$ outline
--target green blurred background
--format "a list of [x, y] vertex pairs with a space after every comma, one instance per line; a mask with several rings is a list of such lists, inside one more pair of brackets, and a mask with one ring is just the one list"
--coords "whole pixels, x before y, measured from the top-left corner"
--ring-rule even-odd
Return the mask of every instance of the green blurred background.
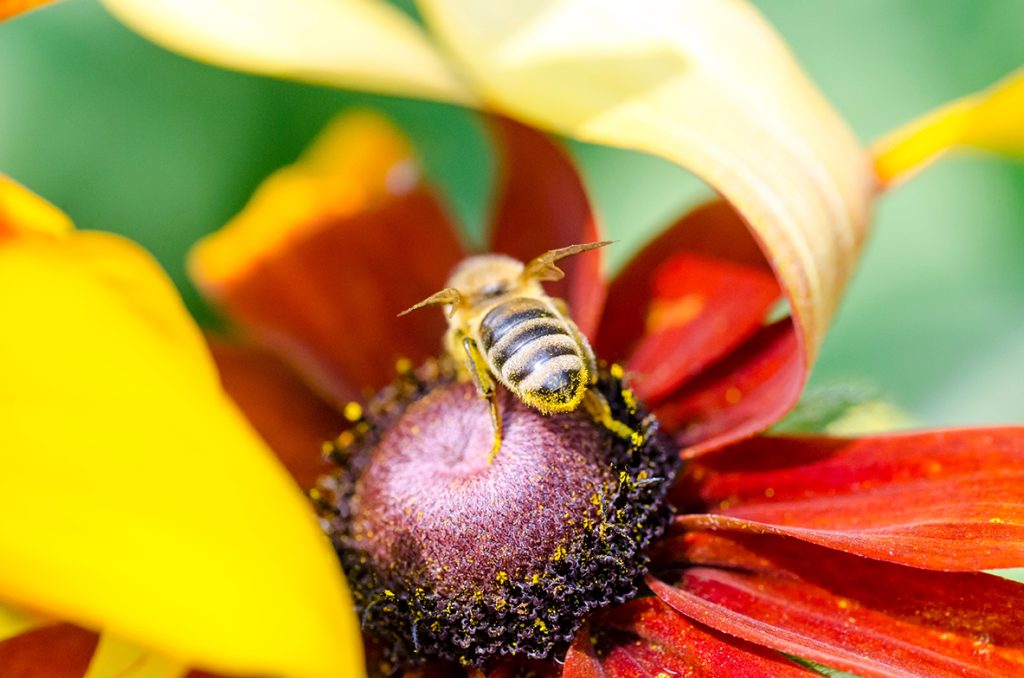
[[[370, 106], [387, 112], [413, 137], [429, 175], [441, 186], [473, 239], [482, 231], [493, 173], [486, 142], [472, 116], [446, 106], [330, 90], [222, 71], [161, 51], [117, 24], [94, 0], [71, 1], [0, 25], [0, 169], [67, 210], [81, 228], [112, 230], [130, 236], [155, 253], [174, 278], [194, 313], [204, 322], [215, 322], [185, 278], [183, 260], [190, 243], [232, 217], [266, 174], [291, 161], [334, 113], [351, 106]], [[924, 425], [1024, 422], [1024, 164], [990, 157], [962, 155], [947, 159], [882, 201], [871, 242], [812, 376], [812, 389], [851, 382], [870, 384]], [[865, 142], [948, 100], [987, 86], [1024, 62], [1024, 3], [1020, 0], [756, 0], [821, 88]], [[675, 215], [709, 194], [697, 180], [663, 162], [618, 151], [574, 144], [610, 236], [623, 241], [614, 254], [613, 267]]]

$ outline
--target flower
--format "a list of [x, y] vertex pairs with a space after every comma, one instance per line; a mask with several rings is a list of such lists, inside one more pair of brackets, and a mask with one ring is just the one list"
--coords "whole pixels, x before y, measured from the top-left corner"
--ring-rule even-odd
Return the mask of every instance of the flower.
[[[1020, 564], [1022, 557], [1024, 429], [937, 432], [858, 439], [747, 437], [777, 419], [802, 365], [791, 318], [763, 324], [782, 291], [758, 246], [732, 208], [716, 202], [682, 218], [639, 253], [610, 283], [601, 276], [597, 252], [566, 261], [567, 276], [556, 291], [572, 301], [598, 352], [635, 373], [634, 384], [690, 459], [671, 495], [679, 513], [668, 536], [652, 547], [646, 596], [593, 615], [566, 655], [563, 676], [612, 675], [701, 668], [728, 673], [784, 673], [804, 670], [775, 650], [865, 674], [1011, 671], [1021, 661], [1021, 639], [1013, 620], [1024, 589], [976, 570]], [[302, 161], [270, 178], [234, 222], [195, 249], [192, 274], [244, 331], [210, 345], [223, 385], [304, 487], [321, 471], [311, 450], [346, 424], [339, 404], [393, 380], [397, 357], [418, 361], [436, 353], [444, 322], [438, 313], [395, 318], [393, 311], [439, 287], [464, 250], [429, 186], [421, 181], [404, 140], [381, 119], [363, 113], [336, 123]], [[131, 369], [110, 372], [117, 383], [103, 391], [105, 399], [123, 390], [116, 412], [142, 418], [145, 436], [167, 456], [203, 411], [202, 436], [224, 429], [222, 401], [196, 398], [195, 377], [209, 378], [202, 349], [162, 280], [129, 244], [98, 234], [68, 234], [66, 221], [9, 186], [2, 251], [10, 258], [38, 256], [18, 270], [7, 259], [0, 270], [35, 286], [67, 267], [71, 281], [53, 280], [49, 307], [24, 336], [62, 342], [48, 312], [61, 307], [103, 370], [128, 357]], [[579, 180], [563, 154], [543, 134], [497, 118], [490, 123], [502, 155], [503, 171], [490, 238], [491, 247], [520, 255], [600, 236]], [[256, 441], [218, 446], [198, 439], [199, 459], [179, 448], [185, 466], [243, 487], [267, 471]], [[0, 657], [21, 657], [34, 640], [82, 654], [95, 643], [67, 626], [44, 629], [0, 645]], [[292, 504], [278, 487], [271, 512], [231, 512], [241, 497], [232, 493], [206, 521], [248, 525], [267, 540], [277, 525], [262, 523]], [[98, 279], [125, 319], [118, 342], [80, 316], [97, 312], [83, 286]], [[156, 646], [174, 658], [227, 672], [254, 670], [234, 660], [169, 644]], [[133, 383], [166, 357], [141, 350], [153, 342], [140, 328], [162, 340], [164, 352], [188, 351], [159, 373], [161, 388]], [[56, 362], [61, 378], [43, 376], [34, 383], [82, 385], [82, 361], [73, 356]], [[27, 596], [14, 600], [91, 624], [62, 605]], [[337, 617], [307, 620], [329, 636], [347, 617], [332, 607]], [[196, 462], [227, 454], [235, 477]], [[308, 523], [288, 508], [285, 532]], [[164, 571], [177, 596], [190, 581]], [[146, 521], [162, 515], [142, 502], [134, 504]], [[86, 449], [93, 434], [84, 420], [77, 431]], [[84, 549], [69, 561], [81, 569], [92, 555]], [[128, 534], [111, 519], [98, 533]], [[168, 397], [161, 412], [150, 407], [154, 392]], [[161, 459], [152, 472], [173, 471], [173, 459]], [[38, 412], [39, 401], [29, 398], [21, 413]], [[194, 555], [187, 536], [170, 538]], [[168, 602], [145, 601], [153, 614]], [[190, 523], [194, 540], [208, 531]], [[188, 496], [205, 510], [209, 498]], [[60, 252], [57, 269], [45, 259]], [[254, 494], [270, 502], [267, 486]], [[194, 493], [193, 479], [178, 481]]]
[[[803, 78], [771, 31], [742, 3], [697, 2], [640, 24], [610, 4], [554, 3], [504, 8], [497, 21], [457, 2], [425, 2], [424, 9], [460, 65], [454, 68], [418, 32], [377, 3], [249, 3], [241, 14], [225, 3], [114, 3], [155, 29], [170, 27], [180, 45], [238, 65], [479, 104], [581, 138], [659, 153], [696, 170], [727, 198], [680, 219], [606, 288], [593, 257], [574, 262], [561, 289], [601, 353], [643, 376], [635, 385], [691, 458], [675, 501], [687, 511], [654, 556], [649, 597], [594, 617], [566, 657], [568, 675], [674, 663], [784, 672], [770, 647], [864, 673], [970, 667], [998, 671], [1019, 658], [1020, 642], [1007, 618], [1019, 588], [982, 575], [939, 572], [1020, 563], [1020, 430], [947, 433], [860, 441], [744, 439], [771, 424], [794, 402], [857, 254], [875, 193], [936, 152], [958, 143], [1004, 148], [1019, 142], [1020, 78], [959, 104], [877, 149], [873, 162]], [[206, 349], [153, 264], [122, 240], [69, 232], [65, 219], [6, 184], [2, 232], [3, 312], [14, 328], [1, 351], [15, 368], [0, 397], [16, 424], [1, 508], [20, 519], [0, 532], [0, 595], [21, 607], [1, 618], [6, 634], [37, 622], [24, 612], [61, 617], [106, 632], [91, 670], [97, 676], [134, 666], [167, 672], [192, 664], [221, 671], [336, 675], [357, 670], [358, 654], [337, 573], [291, 486], [221, 391]], [[314, 152], [309, 162], [275, 177], [237, 223], [197, 250], [194, 273], [266, 353], [244, 343], [213, 343], [220, 378], [263, 437], [309, 486], [311, 445], [344, 425], [334, 406], [388, 381], [396, 354], [418, 359], [435, 351], [443, 320], [427, 315], [398, 322], [380, 308], [433, 291], [461, 248], [391, 134], [366, 121], [338, 137], [346, 153]], [[543, 245], [589, 240], [596, 230], [571, 167], [529, 128], [497, 121], [508, 172], [494, 232], [494, 247], [532, 257]], [[0, 646], [13, 654], [39, 640], [91, 650], [79, 632], [52, 626]], [[765, 313], [784, 290], [794, 315], [764, 326]], [[851, 571], [885, 584], [887, 597], [848, 579]], [[75, 349], [66, 346], [67, 327], [77, 329]], [[315, 22], [301, 16], [301, 8], [322, 11]], [[142, 658], [132, 642], [157, 651]], [[757, 49], [728, 50], [736, 40]]]

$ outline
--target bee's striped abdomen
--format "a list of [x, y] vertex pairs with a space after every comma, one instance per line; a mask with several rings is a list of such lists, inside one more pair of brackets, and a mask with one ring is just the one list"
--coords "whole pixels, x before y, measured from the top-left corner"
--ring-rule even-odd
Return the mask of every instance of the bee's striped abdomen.
[[490, 368], [503, 383], [517, 393], [528, 403], [544, 411], [564, 411], [574, 409], [586, 387], [587, 374], [579, 345], [565, 322], [542, 301], [530, 298], [516, 298], [500, 304], [487, 313], [480, 324], [480, 340]]

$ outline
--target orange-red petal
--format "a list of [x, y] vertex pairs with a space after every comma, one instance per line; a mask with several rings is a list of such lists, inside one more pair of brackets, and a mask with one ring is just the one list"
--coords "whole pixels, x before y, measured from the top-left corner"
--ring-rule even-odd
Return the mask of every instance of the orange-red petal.
[[[527, 261], [546, 251], [574, 244], [601, 241], [600, 230], [590, 206], [584, 187], [567, 153], [541, 132], [504, 118], [492, 118], [491, 123], [500, 157], [498, 191], [490, 238], [490, 249]], [[567, 273], [564, 280], [547, 284], [547, 289], [554, 295], [568, 301], [575, 321], [586, 336], [594, 336], [605, 295], [605, 284], [601, 269], [602, 256], [599, 249], [562, 260], [558, 265]]]
[[916, 567], [965, 571], [1024, 566], [1024, 428], [932, 432], [851, 440], [820, 438], [756, 438], [696, 460], [686, 469], [676, 492], [699, 502], [682, 508], [702, 512], [679, 519], [682, 527], [726, 528], [749, 531], [784, 534], [839, 550]]
[[766, 315], [781, 294], [774, 276], [760, 267], [738, 264], [687, 253], [671, 256], [651, 273], [653, 291], [645, 319], [646, 332], [626, 362], [627, 371], [637, 375], [634, 387], [639, 397], [648, 402], [656, 402], [717, 360], [735, 349], [763, 325]]
[[69, 624], [60, 624], [39, 628], [7, 640], [0, 642], [0, 674], [5, 678], [81, 678], [87, 669], [98, 642], [98, 634]]
[[202, 289], [223, 306], [232, 319], [284, 356], [335, 403], [358, 396], [361, 389], [378, 388], [393, 378], [395, 360], [403, 356], [417, 361], [439, 351], [445, 323], [442, 313], [421, 312], [397, 319], [396, 314], [442, 287], [450, 270], [461, 258], [461, 245], [433, 192], [421, 182], [407, 142], [392, 126], [376, 116], [359, 114], [342, 118], [329, 128], [298, 164], [280, 171], [265, 182], [244, 210], [231, 224], [198, 245], [194, 253], [191, 270]]
[[583, 643], [579, 638], [567, 656], [563, 678], [645, 678], [658, 675], [769, 677], [810, 675], [809, 671], [774, 652], [694, 623], [656, 598], [645, 598], [632, 601], [609, 611], [594, 626], [600, 630], [597, 641], [601, 658], [593, 650], [588, 636]]
[[686, 456], [693, 457], [764, 430], [782, 416], [798, 398], [806, 373], [792, 320], [787, 318], [761, 329], [735, 351], [700, 374], [654, 407], [665, 428], [672, 433]]
[[728, 533], [691, 533], [684, 557], [695, 565], [670, 584], [649, 576], [648, 584], [659, 598], [689, 617], [739, 638], [865, 676], [919, 675], [936, 676], [977, 676], [1018, 675], [1024, 667], [1024, 628], [1020, 623], [1020, 610], [1024, 608], [1024, 586], [986, 574], [944, 573], [909, 568], [841, 553], [785, 537]]
[[322, 443], [335, 437], [348, 426], [343, 414], [319, 398], [291, 369], [272, 354], [251, 346], [245, 346], [214, 338], [208, 342], [223, 386], [256, 430], [275, 453], [303, 489], [312, 488], [317, 477], [328, 469], [321, 455]]

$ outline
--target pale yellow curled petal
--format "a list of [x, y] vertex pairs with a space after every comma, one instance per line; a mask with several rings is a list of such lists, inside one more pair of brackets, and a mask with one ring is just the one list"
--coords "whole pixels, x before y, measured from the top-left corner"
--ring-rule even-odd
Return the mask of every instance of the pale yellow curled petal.
[[49, 3], [54, 0], [0, 0], [0, 22], [17, 15]]
[[12, 607], [0, 603], [0, 641], [19, 635], [34, 628], [40, 624], [39, 620]]
[[358, 628], [336, 561], [303, 496], [224, 393], [202, 340], [165, 276], [145, 253], [126, 240], [99, 233], [40, 234], [26, 228], [0, 235], [0, 356], [4, 374], [0, 387], [0, 598], [142, 645], [168, 658], [220, 672], [302, 676], [360, 675], [362, 664]]
[[881, 184], [886, 187], [907, 179], [946, 151], [957, 146], [967, 146], [1024, 157], [1024, 68], [1019, 70], [987, 90], [954, 101], [898, 129], [882, 138], [874, 145], [875, 169]]
[[134, 643], [124, 641], [105, 633], [100, 640], [84, 678], [180, 678], [188, 672], [188, 667], [181, 663], [156, 654]]
[[808, 360], [815, 354], [860, 250], [874, 187], [868, 158], [849, 130], [810, 83], [775, 32], [755, 10], [740, 0], [539, 0], [483, 3], [472, 0], [419, 0], [426, 21], [455, 54], [489, 105], [543, 127], [588, 141], [639, 150], [661, 156], [694, 171], [724, 195], [748, 221], [770, 255], [800, 323]]
[[162, 46], [199, 60], [234, 69], [315, 83], [467, 104], [474, 98], [417, 25], [411, 19], [383, 0], [102, 0], [109, 10], [127, 25]]

